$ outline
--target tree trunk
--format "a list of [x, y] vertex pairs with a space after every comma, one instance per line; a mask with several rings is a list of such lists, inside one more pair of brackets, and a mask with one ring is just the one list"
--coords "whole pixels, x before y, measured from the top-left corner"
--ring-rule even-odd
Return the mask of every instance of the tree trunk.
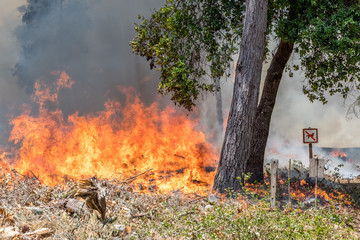
[[262, 182], [264, 179], [264, 175], [263, 170], [265, 149], [269, 133], [271, 118], [279, 86], [283, 73], [285, 67], [289, 59], [293, 49], [293, 43], [289, 43], [281, 40], [275, 55], [272, 60], [266, 76], [260, 103], [257, 109], [254, 127], [254, 130], [249, 159], [246, 168], [246, 173], [251, 173], [250, 182], [255, 182], [253, 181]]
[[216, 96], [216, 105], [217, 115], [218, 125], [217, 134], [219, 134], [221, 136], [223, 132], [223, 119], [222, 102], [222, 97], [220, 85], [220, 79], [218, 78], [215, 79], [216, 83], [216, 88], [219, 90], [215, 92]]
[[221, 193], [230, 188], [236, 190], [241, 188], [238, 178], [242, 178], [249, 158], [250, 149], [253, 130], [253, 125], [256, 114], [261, 76], [262, 65], [264, 53], [265, 37], [267, 21], [267, 0], [246, 0], [246, 13], [242, 38], [241, 43], [239, 56], [235, 72], [235, 79], [232, 102], [223, 144], [218, 167], [214, 182], [214, 189]]

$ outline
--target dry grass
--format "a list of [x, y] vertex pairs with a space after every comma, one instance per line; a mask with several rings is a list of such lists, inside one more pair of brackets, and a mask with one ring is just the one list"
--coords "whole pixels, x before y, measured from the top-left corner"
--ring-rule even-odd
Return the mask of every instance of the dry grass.
[[[77, 182], [69, 181], [62, 186], [52, 188], [41, 184], [35, 177], [29, 178], [17, 175], [11, 172], [0, 171], [0, 228], [11, 227], [19, 232], [15, 239], [164, 239], [359, 239], [358, 219], [359, 211], [353, 207], [327, 205], [317, 210], [286, 207], [282, 210], [271, 210], [266, 198], [259, 200], [238, 196], [234, 199], [226, 199], [218, 200], [214, 197], [202, 197], [195, 194], [183, 194], [179, 192], [174, 192], [170, 194], [162, 194], [158, 193], [144, 194], [134, 191], [134, 187], [117, 180], [101, 180], [93, 179]], [[82, 196], [81, 210], [75, 212], [63, 205], [64, 199], [77, 199]], [[50, 235], [25, 235], [36, 230], [45, 228], [51, 230]]]

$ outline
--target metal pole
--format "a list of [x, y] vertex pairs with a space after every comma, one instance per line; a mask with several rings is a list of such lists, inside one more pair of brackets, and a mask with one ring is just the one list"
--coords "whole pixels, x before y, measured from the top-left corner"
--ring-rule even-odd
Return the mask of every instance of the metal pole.
[[317, 209], [317, 190], [318, 174], [318, 158], [315, 159], [316, 165], [316, 170], [315, 185], [315, 209]]
[[313, 158], [312, 144], [313, 143], [309, 143], [309, 158]]

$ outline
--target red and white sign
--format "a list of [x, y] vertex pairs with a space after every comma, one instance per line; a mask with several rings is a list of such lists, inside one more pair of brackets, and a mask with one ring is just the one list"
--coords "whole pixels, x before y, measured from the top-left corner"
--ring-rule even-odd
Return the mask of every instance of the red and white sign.
[[306, 143], [318, 143], [318, 129], [316, 128], [306, 128], [308, 129], [303, 129], [303, 142]]

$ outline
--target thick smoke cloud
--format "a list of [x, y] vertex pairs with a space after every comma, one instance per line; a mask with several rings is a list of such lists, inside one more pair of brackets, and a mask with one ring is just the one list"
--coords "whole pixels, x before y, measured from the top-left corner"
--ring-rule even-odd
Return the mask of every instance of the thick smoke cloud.
[[25, 2], [22, 0], [9, 0], [4, 3], [0, 9], [0, 145], [4, 146], [7, 142], [7, 138], [5, 133], [8, 127], [7, 122], [9, 117], [9, 113], [16, 114], [18, 108], [21, 103], [26, 102], [27, 98], [23, 90], [18, 87], [12, 75], [12, 69], [18, 57], [18, 52], [16, 49], [16, 40], [13, 34], [14, 29], [19, 25], [20, 21], [16, 8]]
[[[62, 90], [59, 97], [60, 107], [67, 115], [76, 112], [81, 114], [101, 110], [106, 100], [110, 98], [117, 98], [120, 102], [124, 97], [118, 91], [118, 86], [131, 86], [136, 88], [145, 103], [150, 103], [156, 98], [157, 78], [156, 72], [150, 71], [147, 62], [140, 57], [133, 54], [129, 43], [135, 35], [134, 26], [139, 14], [147, 16], [151, 14], [152, 9], [157, 8], [163, 4], [164, 0], [138, 0], [134, 1], [120, 0], [108, 0], [104, 1], [90, 0], [6, 0], [5, 7], [0, 9], [0, 48], [1, 52], [0, 61], [0, 123], [1, 143], [6, 143], [8, 137], [7, 133], [9, 129], [8, 122], [10, 115], [19, 115], [23, 103], [29, 104], [35, 81], [39, 79], [46, 82], [55, 80], [51, 73], [55, 70], [66, 71], [75, 82], [71, 90]], [[167, 102], [168, 97], [161, 100]]]
[[137, 19], [138, 14], [150, 15], [150, 9], [160, 6], [163, 0], [149, 0], [125, 1], [109, 0], [105, 1], [85, 0], [28, 0], [28, 4], [19, 8], [23, 13], [23, 23], [16, 31], [16, 36], [21, 53], [21, 57], [15, 68], [15, 74], [18, 78], [18, 82], [28, 93], [32, 93], [34, 82], [38, 79], [52, 79], [50, 73], [55, 70], [66, 71], [76, 83], [70, 91], [64, 91], [60, 106], [67, 113], [78, 111], [82, 113], [96, 111], [103, 108], [103, 103], [110, 97], [120, 97], [116, 86], [134, 86], [139, 92], [145, 102], [152, 102], [155, 95], [157, 81], [147, 81], [153, 77], [154, 73], [149, 73], [147, 64], [139, 57], [132, 54], [129, 44], [134, 35], [133, 24]]

